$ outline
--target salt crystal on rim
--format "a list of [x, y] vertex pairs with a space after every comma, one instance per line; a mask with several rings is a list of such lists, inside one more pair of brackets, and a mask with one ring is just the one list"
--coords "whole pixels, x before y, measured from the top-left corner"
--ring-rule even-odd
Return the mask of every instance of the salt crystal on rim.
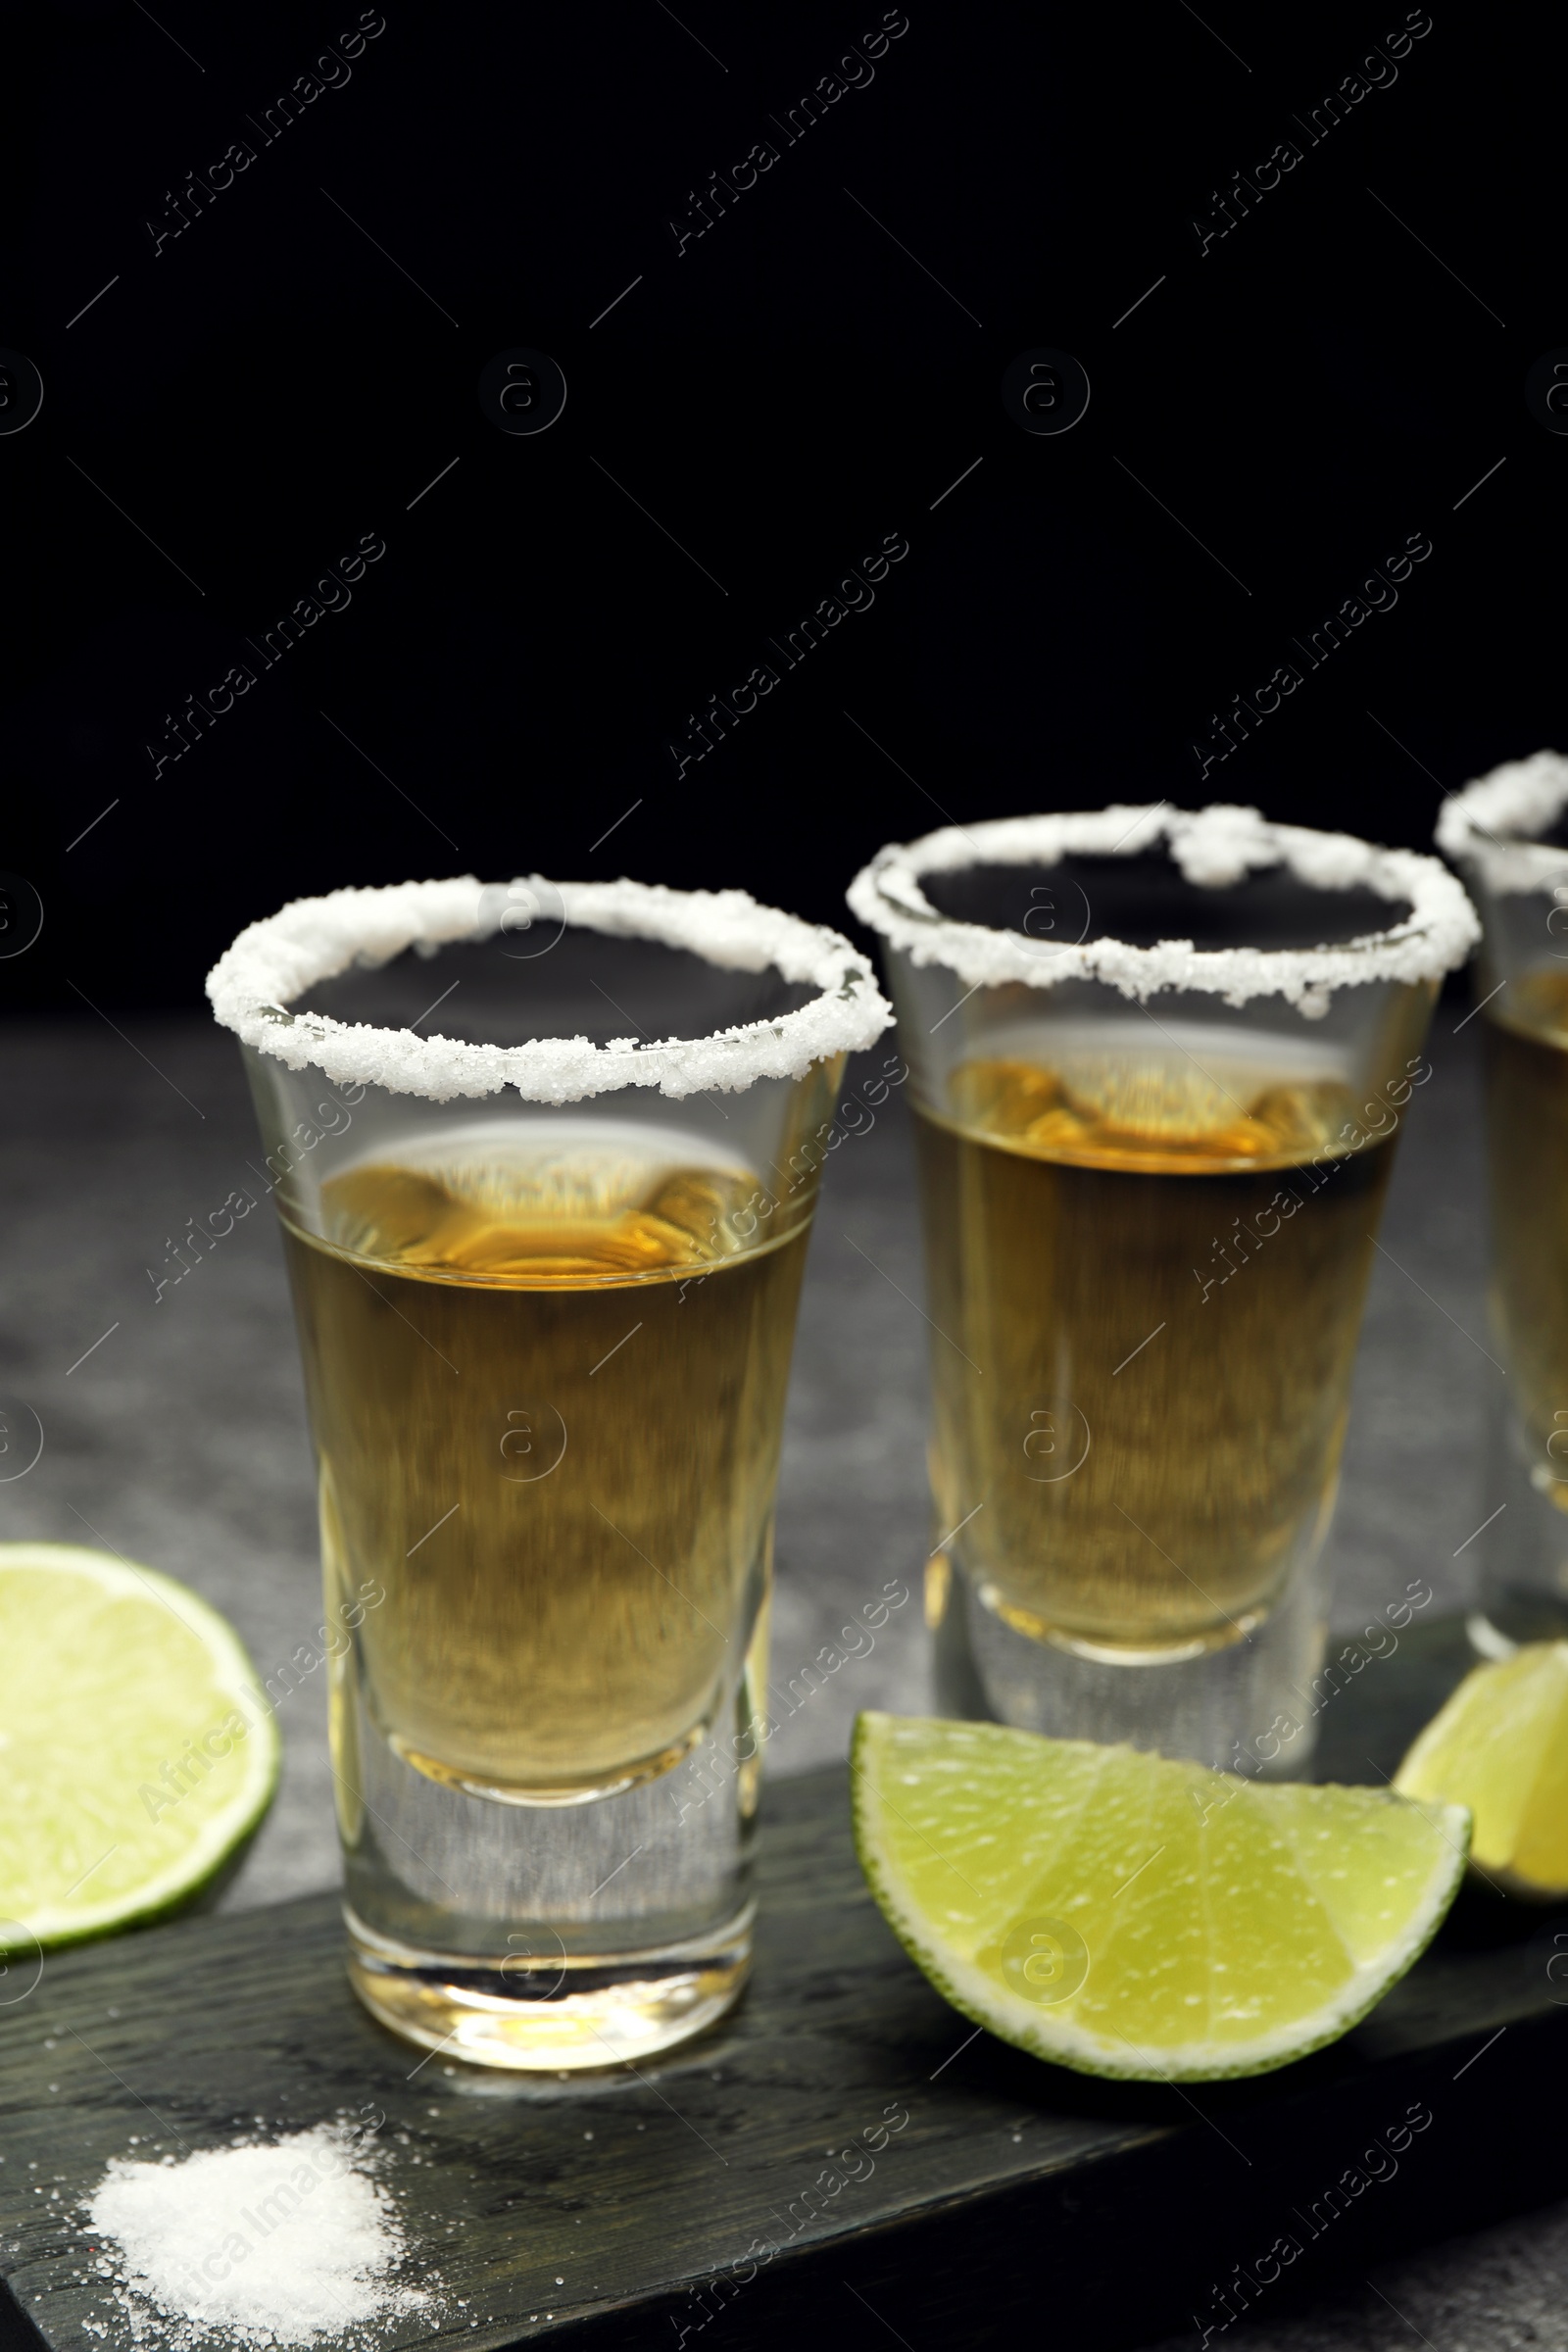
[[[492, 1095], [511, 1085], [527, 1101], [564, 1104], [628, 1086], [655, 1088], [673, 1100], [704, 1091], [738, 1091], [764, 1077], [797, 1079], [816, 1062], [872, 1046], [893, 1017], [866, 959], [838, 933], [760, 904], [743, 891], [684, 892], [632, 882], [550, 884], [540, 878], [485, 887], [468, 876], [376, 889], [349, 889], [296, 902], [243, 931], [207, 977], [215, 1016], [250, 1046], [296, 1068], [317, 1068], [336, 1085], [369, 1084], [437, 1101]], [[355, 965], [377, 967], [410, 948], [429, 955], [445, 944], [490, 938], [504, 927], [508, 887], [559, 907], [564, 924], [690, 951], [721, 968], [751, 972], [775, 967], [787, 981], [815, 985], [813, 1001], [773, 1018], [736, 1025], [705, 1038], [650, 1043], [623, 1038], [598, 1048], [585, 1038], [542, 1038], [511, 1048], [339, 1021], [291, 1006], [309, 988]]]
[[[1352, 836], [1270, 823], [1255, 808], [1219, 805], [1193, 813], [1160, 804], [1010, 818], [944, 828], [907, 845], [890, 844], [857, 876], [847, 896], [853, 911], [919, 965], [944, 964], [970, 988], [1018, 983], [1045, 990], [1067, 980], [1099, 980], [1139, 1003], [1167, 989], [1214, 994], [1233, 1006], [1261, 996], [1280, 995], [1310, 1019], [1323, 1017], [1337, 988], [1376, 982], [1430, 983], [1463, 961], [1479, 937], [1479, 923], [1462, 886], [1436, 858], [1415, 852], [1381, 848]], [[1137, 857], [1163, 845], [1188, 882], [1200, 888], [1229, 888], [1251, 871], [1284, 865], [1308, 887], [1323, 890], [1362, 889], [1410, 910], [1386, 930], [1312, 949], [1198, 949], [1191, 940], [1166, 940], [1145, 949], [1102, 937], [1043, 952], [1026, 935], [941, 916], [921, 888], [921, 876], [983, 864], [1054, 866], [1067, 854]]]
[[363, 2146], [353, 2132], [326, 2124], [270, 2143], [246, 2142], [190, 2155], [181, 2162], [113, 2159], [88, 2206], [91, 2230], [119, 2249], [98, 2267], [115, 2281], [134, 2341], [188, 2349], [210, 2342], [214, 2333], [246, 2347], [302, 2346], [367, 2329], [382, 2337], [388, 2319], [432, 2310], [432, 2296], [397, 2281], [394, 2274], [408, 2249], [390, 2193], [370, 2176]]
[[1502, 893], [1524, 893], [1560, 884], [1568, 867], [1568, 850], [1533, 839], [1557, 821], [1568, 803], [1568, 758], [1548, 749], [1523, 760], [1501, 763], [1480, 779], [1472, 780], [1444, 803], [1436, 827], [1436, 841], [1447, 856], [1471, 865], [1490, 889]]

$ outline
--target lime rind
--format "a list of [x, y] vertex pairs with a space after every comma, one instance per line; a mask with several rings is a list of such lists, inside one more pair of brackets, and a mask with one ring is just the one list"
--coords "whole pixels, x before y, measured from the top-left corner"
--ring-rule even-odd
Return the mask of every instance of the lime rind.
[[184, 1906], [216, 1878], [264, 1817], [277, 1785], [280, 1745], [272, 1710], [242, 1642], [227, 1622], [194, 1591], [156, 1569], [73, 1544], [0, 1544], [0, 1610], [10, 1686], [0, 1710], [0, 1955], [58, 1948], [158, 1920]]
[[[1402, 1798], [1378, 1790], [1261, 1785], [1124, 1749], [1052, 1740], [991, 1725], [952, 1725], [867, 1713], [857, 1720], [851, 1757], [856, 1845], [870, 1891], [905, 1949], [946, 2000], [972, 2023], [1049, 2062], [1096, 2077], [1177, 2082], [1250, 2077], [1278, 2069], [1343, 2036], [1366, 2016], [1427, 1948], [1453, 1899], [1466, 1868], [1471, 1816], [1463, 1806]], [[1168, 1827], [1180, 1824], [1184, 1805], [1200, 1827], [1215, 1812], [1262, 1807], [1277, 1873], [1293, 1868], [1300, 1888], [1294, 1914], [1276, 1903], [1287, 1934], [1315, 1934], [1321, 1965], [1339, 1970], [1325, 1996], [1249, 2036], [1248, 2002], [1260, 1988], [1221, 1958], [1219, 1974], [1232, 1976], [1218, 1996], [1229, 2033], [1212, 2034], [1215, 1975], [1203, 2029], [1185, 2038], [1143, 2038], [1117, 2031], [1115, 1994], [1101, 1999], [1102, 2032], [1070, 2015], [1110, 1958], [1136, 1935], [1129, 1925], [1105, 1926], [1106, 1904], [1089, 1890], [1063, 1897], [1061, 1878], [1044, 1879], [1034, 1868], [1066, 1826], [1069, 1790], [1074, 1825], [1087, 1822], [1112, 1780], [1125, 1776], [1145, 1788]], [[999, 1897], [990, 1929], [966, 1957], [955, 1937], [976, 1937], [976, 1910], [956, 1893], [945, 1930], [899, 1862], [900, 1828], [887, 1783], [920, 1751], [969, 1796], [983, 1788], [985, 1762], [1001, 1759], [1014, 1772], [1030, 1749], [1036, 1750], [1042, 1832], [1009, 1895]], [[1072, 1935], [1077, 1919], [1098, 1919], [1097, 1961], [1073, 2000], [1044, 2007], [1011, 1991], [994, 1970], [1000, 1938], [1031, 1901], [1018, 1890], [1028, 1884], [1054, 1886], [1049, 1904]], [[1404, 1847], [1425, 1846], [1425, 1876], [1395, 1901], [1381, 1933], [1368, 1869], [1346, 1860], [1357, 1832], [1362, 1847], [1396, 1827]], [[1163, 1935], [1172, 1946], [1207, 1937], [1214, 1958], [1214, 1898], [1228, 1896], [1238, 1917], [1262, 1899], [1259, 1882], [1212, 1886], [1194, 1873], [1190, 1899], [1167, 1909]], [[971, 1828], [956, 1856], [979, 1876], [973, 1857], [993, 1838]], [[919, 1786], [917, 1767], [899, 1776]]]

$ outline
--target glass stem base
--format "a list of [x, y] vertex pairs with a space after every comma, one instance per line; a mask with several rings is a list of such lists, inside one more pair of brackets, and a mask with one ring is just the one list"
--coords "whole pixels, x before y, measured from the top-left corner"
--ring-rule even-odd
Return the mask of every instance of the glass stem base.
[[1324, 1595], [1316, 1573], [1301, 1572], [1283, 1596], [1238, 1640], [1163, 1661], [1144, 1650], [1114, 1663], [1102, 1651], [1092, 1657], [1022, 1633], [986, 1604], [976, 1584], [956, 1558], [945, 1561], [949, 1574], [931, 1583], [935, 1700], [938, 1714], [1003, 1723], [1045, 1736], [1115, 1742], [1246, 1774], [1298, 1779], [1316, 1743], [1313, 1681], [1322, 1668], [1327, 1633]]

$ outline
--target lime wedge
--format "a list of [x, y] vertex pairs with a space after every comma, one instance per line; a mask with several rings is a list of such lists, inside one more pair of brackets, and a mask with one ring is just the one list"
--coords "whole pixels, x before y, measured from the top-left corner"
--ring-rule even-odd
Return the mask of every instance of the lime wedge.
[[1414, 1741], [1393, 1783], [1406, 1796], [1464, 1804], [1474, 1812], [1472, 1858], [1478, 1869], [1517, 1892], [1541, 1900], [1568, 1895], [1568, 1642], [1524, 1644], [1511, 1657], [1476, 1666]]
[[0, 1706], [0, 1952], [26, 1951], [99, 1936], [165, 1913], [197, 1892], [259, 1822], [276, 1786], [278, 1742], [274, 1720], [243, 1646], [227, 1623], [196, 1593], [164, 1574], [91, 1549], [48, 1544], [0, 1544], [0, 1652], [6, 1675]]
[[1465, 1869], [1469, 1818], [1460, 1806], [1411, 1802], [1379, 1788], [1253, 1783], [1125, 1747], [1045, 1739], [994, 1725], [866, 1715], [858, 1718], [852, 1760], [858, 1852], [873, 1895], [910, 1956], [955, 2008], [1003, 2038], [1068, 2068], [1100, 2076], [1181, 2082], [1265, 2073], [1340, 2036], [1361, 2019], [1424, 1949], [1447, 1910]]

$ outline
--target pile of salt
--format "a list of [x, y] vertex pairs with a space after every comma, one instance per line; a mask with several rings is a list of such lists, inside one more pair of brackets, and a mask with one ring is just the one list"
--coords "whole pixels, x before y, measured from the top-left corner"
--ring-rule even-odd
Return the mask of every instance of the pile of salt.
[[246, 2347], [305, 2345], [427, 2307], [429, 2297], [395, 2280], [406, 2242], [390, 2193], [363, 2168], [366, 2160], [353, 2133], [325, 2125], [267, 2144], [245, 2143], [163, 2162], [113, 2160], [88, 2206], [92, 2230], [119, 2249], [100, 2266], [116, 2282], [138, 2338], [150, 2314], [175, 2326], [174, 2343], [192, 2345], [214, 2330]]

